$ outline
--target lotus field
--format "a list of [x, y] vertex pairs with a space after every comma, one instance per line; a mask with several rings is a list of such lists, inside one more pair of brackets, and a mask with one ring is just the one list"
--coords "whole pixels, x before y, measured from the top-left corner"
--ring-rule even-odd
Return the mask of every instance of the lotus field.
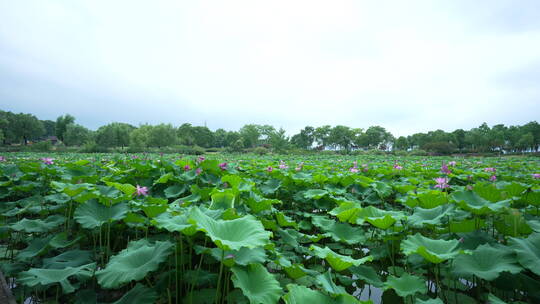
[[17, 301], [31, 303], [432, 303], [540, 303], [540, 159], [525, 157], [479, 158], [308, 155], [292, 156], [209, 155], [204, 157], [169, 155], [75, 154], [4, 154], [0, 160], [0, 267]]

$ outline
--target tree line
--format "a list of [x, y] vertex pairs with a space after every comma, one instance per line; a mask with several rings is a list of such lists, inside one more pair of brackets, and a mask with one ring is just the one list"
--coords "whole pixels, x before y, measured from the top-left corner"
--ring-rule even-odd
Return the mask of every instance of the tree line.
[[507, 126], [500, 124], [490, 127], [485, 123], [469, 130], [458, 129], [452, 132], [437, 130], [405, 136], [395, 137], [382, 126], [371, 126], [366, 129], [349, 127], [341, 125], [334, 126], [326, 125], [318, 127], [307, 126], [298, 133], [288, 138], [282, 128], [277, 129], [270, 125], [247, 124], [237, 131], [228, 131], [221, 128], [213, 131], [205, 126], [196, 126], [186, 123], [176, 127], [171, 124], [142, 124], [137, 127], [126, 123], [115, 122], [99, 127], [96, 132], [76, 123], [76, 118], [68, 114], [60, 116], [55, 120], [40, 120], [31, 114], [0, 111], [0, 140], [4, 145], [17, 144], [26, 145], [31, 142], [41, 142], [53, 139], [67, 146], [75, 146], [92, 145], [104, 148], [127, 148], [143, 150], [150, 148], [161, 148], [179, 145], [191, 147], [212, 148], [224, 148], [231, 151], [240, 151], [256, 148], [282, 152], [292, 149], [313, 150], [339, 150], [348, 152], [354, 150], [400, 150], [404, 151], [419, 150], [440, 154], [490, 152], [504, 151], [509, 152], [538, 152], [540, 145], [540, 125], [535, 121], [519, 126]]

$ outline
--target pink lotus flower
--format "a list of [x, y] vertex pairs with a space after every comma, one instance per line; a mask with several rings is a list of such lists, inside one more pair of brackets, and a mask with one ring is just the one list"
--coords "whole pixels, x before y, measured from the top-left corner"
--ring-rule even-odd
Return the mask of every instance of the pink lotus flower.
[[268, 166], [267, 169], [268, 172], [272, 172], [273, 170], [274, 169], [270, 166]]
[[456, 161], [452, 161], [448, 162], [448, 165], [452, 166], [456, 166], [457, 162], [456, 164]]
[[473, 190], [473, 186], [471, 185], [467, 185], [466, 188], [468, 191], [472, 191]]
[[198, 162], [201, 162], [205, 160], [205, 157], [203, 156], [199, 156], [197, 159]]
[[2, 156], [0, 156], [0, 162], [2, 162], [6, 161], [6, 158]]
[[437, 184], [436, 183], [435, 188], [438, 188], [442, 189], [451, 187], [448, 185], [449, 179], [444, 177], [439, 177], [441, 178], [436, 178], [434, 179]]
[[359, 170], [355, 167], [353, 167], [349, 169], [350, 172], [355, 173], [359, 172]]
[[487, 172], [496, 172], [496, 169], [492, 167], [487, 167], [489, 168], [485, 168], [484, 171]]
[[148, 188], [144, 186], [145, 187], [142, 187], [138, 185], [136, 185], [136, 195], [139, 196], [147, 196], [148, 194]]
[[222, 170], [226, 170], [227, 168], [227, 163], [225, 162], [221, 163], [220, 162], [219, 166], [221, 169]]
[[136, 159], [140, 158], [136, 155], [131, 156], [132, 159]]
[[443, 162], [441, 166], [441, 170], [440, 171], [445, 174], [450, 174], [451, 172], [448, 168], [448, 166]]
[[42, 162], [47, 165], [51, 165], [54, 164], [53, 158], [41, 158]]
[[397, 164], [396, 164], [392, 167], [397, 170], [402, 170], [403, 168], [403, 167]]
[[196, 171], [196, 175], [200, 175], [202, 173], [202, 169], [201, 168], [197, 168]]
[[535, 179], [540, 179], [540, 174], [539, 173], [535, 173], [531, 175], [533, 176], [532, 177]]
[[185, 165], [184, 168], [185, 171], [189, 171], [191, 169], [190, 165]]
[[497, 179], [496, 175], [491, 175], [493, 176], [490, 176], [489, 180], [492, 181], [496, 181]]
[[288, 169], [288, 167], [284, 161], [280, 161], [279, 168], [280, 169]]

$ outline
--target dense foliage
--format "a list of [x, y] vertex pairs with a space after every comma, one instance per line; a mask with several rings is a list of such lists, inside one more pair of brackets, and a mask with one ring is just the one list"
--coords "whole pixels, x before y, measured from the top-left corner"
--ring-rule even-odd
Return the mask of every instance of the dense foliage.
[[[534, 121], [521, 126], [506, 126], [501, 123], [490, 128], [486, 123], [467, 131], [460, 129], [450, 132], [438, 130], [396, 138], [382, 126], [372, 126], [365, 129], [355, 128], [339, 125], [333, 127], [328, 125], [317, 127], [307, 126], [298, 133], [289, 138], [283, 129], [276, 129], [272, 126], [252, 124], [245, 125], [237, 131], [227, 131], [223, 129], [212, 131], [205, 126], [193, 126], [187, 122], [175, 128], [172, 124], [162, 124], [154, 125], [144, 124], [137, 127], [124, 123], [113, 122], [92, 131], [75, 123], [75, 117], [68, 115], [61, 116], [55, 121], [41, 121], [29, 114], [16, 114], [0, 111], [0, 138], [5, 144], [22, 143], [27, 144], [29, 140], [38, 141], [46, 140], [54, 135], [59, 141], [67, 146], [82, 146], [82, 152], [101, 152], [111, 148], [119, 147], [124, 148], [129, 146], [131, 152], [149, 151], [153, 148], [161, 148], [175, 146], [211, 148], [225, 148], [230, 152], [241, 152], [247, 149], [259, 148], [281, 153], [292, 149], [309, 150], [324, 150], [328, 149], [349, 152], [353, 150], [419, 150], [437, 154], [490, 152], [538, 152], [540, 145], [540, 124]], [[184, 152], [177, 148], [173, 152]], [[191, 154], [197, 154], [195, 149]]]
[[9, 154], [0, 161], [0, 265], [18, 299], [32, 298], [38, 302], [83, 303], [356, 303], [370, 299], [387, 303], [540, 303], [540, 161], [529, 158], [454, 159], [446, 158], [406, 158], [315, 156], [296, 158], [289, 157], [231, 156], [222, 159], [184, 158], [157, 155], [131, 156], [106, 154], [68, 155], [55, 159], [35, 154]]

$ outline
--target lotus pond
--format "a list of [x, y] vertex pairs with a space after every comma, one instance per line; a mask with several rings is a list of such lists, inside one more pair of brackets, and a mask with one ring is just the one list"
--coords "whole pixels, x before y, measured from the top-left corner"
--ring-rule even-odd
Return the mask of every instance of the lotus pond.
[[17, 300], [40, 303], [380, 303], [540, 303], [540, 159], [527, 157], [467, 158], [360, 156], [275, 156], [217, 155], [204, 158], [164, 155], [6, 154], [0, 161], [0, 266]]

